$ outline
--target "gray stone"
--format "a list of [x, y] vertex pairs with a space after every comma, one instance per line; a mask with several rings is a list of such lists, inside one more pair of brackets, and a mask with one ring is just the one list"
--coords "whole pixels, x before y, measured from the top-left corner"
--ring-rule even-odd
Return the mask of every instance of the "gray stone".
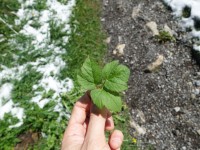
[[137, 17], [138, 15], [139, 17], [139, 13], [141, 9], [141, 4], [139, 4], [139, 5], [134, 7], [132, 13], [132, 17], [133, 19]]
[[117, 51], [115, 50], [113, 50], [113, 55], [116, 55], [117, 53]]
[[159, 31], [158, 31], [156, 22], [152, 21], [150, 22], [149, 22], [145, 25], [152, 31], [153, 35], [153, 36], [158, 35], [159, 35]]
[[142, 123], [145, 123], [146, 121], [145, 116], [143, 112], [139, 110], [137, 110], [137, 115], [140, 119]]
[[124, 55], [124, 52], [125, 44], [118, 44], [113, 52], [113, 54], [118, 54], [116, 55], [120, 56]]
[[197, 133], [200, 135], [200, 129], [196, 131], [198, 132]]
[[186, 150], [188, 149], [184, 146], [183, 145], [182, 150]]
[[162, 65], [164, 60], [164, 56], [162, 55], [158, 55], [155, 61], [147, 66], [147, 69], [145, 71], [149, 72], [153, 72], [157, 69]]
[[173, 32], [170, 27], [166, 24], [164, 26], [164, 31], [168, 32], [170, 35], [171, 36], [173, 36]]
[[180, 110], [180, 107], [176, 107], [173, 109], [177, 112], [181, 111]]
[[146, 133], [146, 129], [140, 126], [132, 119], [130, 121], [130, 127], [135, 129], [138, 134], [140, 135], [144, 135]]
[[194, 99], [196, 99], [196, 95], [195, 94], [191, 94], [191, 98]]
[[104, 42], [108, 44], [111, 42], [111, 37], [108, 37]]

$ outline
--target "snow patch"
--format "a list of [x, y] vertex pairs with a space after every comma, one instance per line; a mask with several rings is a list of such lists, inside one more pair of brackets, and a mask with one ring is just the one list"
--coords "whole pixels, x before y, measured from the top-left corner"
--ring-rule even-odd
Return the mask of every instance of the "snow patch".
[[[1, 70], [0, 75], [0, 87], [1, 85], [1, 81], [5, 79], [14, 80], [20, 81], [24, 75], [28, 73], [28, 67], [30, 67], [42, 75], [41, 79], [37, 83], [36, 85], [33, 85], [32, 89], [34, 92], [34, 97], [30, 98], [30, 103], [37, 103], [40, 108], [42, 108], [51, 100], [55, 101], [57, 105], [55, 106], [54, 111], [60, 113], [60, 117], [68, 115], [63, 110], [63, 106], [61, 100], [61, 94], [69, 91], [73, 88], [73, 81], [67, 77], [63, 80], [59, 80], [60, 71], [67, 66], [61, 55], [66, 54], [67, 51], [61, 47], [55, 45], [56, 42], [64, 43], [68, 42], [69, 37], [65, 36], [64, 37], [52, 42], [50, 38], [50, 30], [53, 22], [54, 27], [58, 27], [63, 26], [60, 32], [70, 33], [70, 27], [69, 22], [73, 7], [75, 6], [75, 0], [69, 0], [66, 5], [62, 4], [56, 0], [47, 0], [46, 5], [48, 9], [40, 11], [35, 10], [32, 6], [35, 4], [35, 0], [17, 0], [21, 3], [21, 7], [16, 14], [18, 18], [15, 21], [15, 25], [20, 25], [23, 21], [27, 22], [19, 33], [28, 37], [31, 37], [29, 41], [30, 45], [25, 43], [19, 44], [15, 39], [15, 35], [13, 35], [13, 38], [9, 40], [10, 44], [14, 45], [19, 51], [23, 51], [29, 55], [37, 53], [42, 55], [34, 61], [25, 63], [21, 65], [18, 65], [17, 60], [20, 59], [21, 55], [12, 54], [16, 61], [15, 67], [10, 68], [4, 65], [0, 65]], [[24, 113], [23, 108], [16, 107], [11, 98], [10, 97], [14, 85], [8, 83], [7, 85], [3, 85], [0, 90], [0, 118], [2, 119], [5, 113], [10, 112], [21, 121], [15, 125], [10, 126], [10, 128], [18, 127], [23, 124]], [[48, 98], [42, 96], [49, 92], [49, 91], [53, 92], [52, 97]], [[5, 104], [2, 103], [5, 98], [7, 100]], [[36, 23], [38, 26], [37, 28], [32, 25]], [[31, 49], [27, 46], [32, 46]], [[45, 55], [48, 53], [47, 57]], [[43, 89], [41, 92], [41, 88]]]
[[17, 127], [23, 124], [24, 113], [24, 109], [16, 106], [13, 102], [11, 98], [11, 94], [13, 87], [14, 86], [10, 83], [6, 83], [2, 85], [0, 89], [0, 119], [2, 120], [4, 116], [5, 113], [11, 113], [13, 116], [18, 118], [19, 120], [19, 122], [15, 125], [11, 125], [10, 128], [15, 127]]
[[[181, 24], [184, 29], [190, 28], [191, 30], [190, 35], [192, 36], [190, 37], [195, 37], [200, 39], [200, 29], [198, 29], [195, 26], [195, 24], [198, 24], [199, 27], [198, 28], [200, 28], [199, 21], [200, 23], [200, 0], [164, 0], [172, 9], [173, 11], [173, 13], [176, 17], [180, 17], [181, 19]], [[195, 43], [193, 47], [194, 50], [200, 51], [200, 43]], [[184, 12], [189, 14], [190, 15], [184, 18], [183, 14], [184, 10], [188, 6], [189, 10], [185, 10], [189, 12]], [[197, 20], [198, 18], [199, 22], [197, 23], [195, 23]]]
[[0, 106], [2, 106], [3, 100], [3, 99], [7, 100], [10, 99], [10, 94], [13, 88], [13, 85], [9, 83], [6, 83], [3, 85], [2, 86], [0, 89]]

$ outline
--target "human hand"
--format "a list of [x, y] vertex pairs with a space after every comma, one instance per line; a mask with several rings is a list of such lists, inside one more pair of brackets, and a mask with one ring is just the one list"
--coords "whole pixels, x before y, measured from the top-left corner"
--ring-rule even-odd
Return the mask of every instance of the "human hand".
[[120, 150], [121, 145], [123, 140], [123, 136], [122, 132], [118, 130], [114, 130], [111, 135], [107, 144], [106, 140], [105, 135], [105, 130], [110, 130], [110, 131], [114, 129], [114, 123], [111, 115], [107, 109], [101, 110], [98, 109], [92, 102], [88, 91], [86, 94], [79, 99], [74, 106], [68, 126], [65, 131], [62, 143], [62, 150]]

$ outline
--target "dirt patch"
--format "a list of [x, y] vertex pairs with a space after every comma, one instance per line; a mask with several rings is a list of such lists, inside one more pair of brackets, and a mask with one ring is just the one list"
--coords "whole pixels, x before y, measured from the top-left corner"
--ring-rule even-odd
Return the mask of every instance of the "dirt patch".
[[15, 146], [14, 150], [24, 150], [28, 149], [32, 146], [39, 140], [40, 136], [41, 135], [37, 132], [36, 132], [29, 131], [25, 133], [20, 135], [19, 135], [18, 139], [21, 141]]
[[[144, 129], [145, 133], [139, 134], [136, 129], [132, 128], [130, 133], [140, 141], [138, 143], [142, 150], [150, 146], [156, 149], [184, 150], [193, 149], [200, 149], [200, 136], [198, 132], [200, 128], [200, 95], [198, 82], [200, 78], [199, 67], [192, 59], [191, 50], [192, 42], [186, 40], [186, 37], [171, 14], [171, 11], [163, 4], [161, 0], [133, 0], [103, 0], [102, 22], [105, 29], [110, 40], [108, 43], [109, 51], [108, 57], [119, 60], [131, 69], [131, 76], [129, 82], [129, 89], [126, 94], [126, 101], [130, 108], [130, 114], [135, 123]], [[160, 41], [154, 37], [154, 33], [150, 30], [146, 24], [151, 21], [155, 22], [159, 31], [163, 30], [166, 24], [171, 29], [176, 41]], [[164, 56], [164, 60], [161, 66], [155, 71], [150, 73], [144, 72], [148, 65], [156, 61], [156, 58], [160, 55]], [[118, 55], [113, 52], [118, 44], [125, 44], [125, 48], [123, 50], [123, 55]]]

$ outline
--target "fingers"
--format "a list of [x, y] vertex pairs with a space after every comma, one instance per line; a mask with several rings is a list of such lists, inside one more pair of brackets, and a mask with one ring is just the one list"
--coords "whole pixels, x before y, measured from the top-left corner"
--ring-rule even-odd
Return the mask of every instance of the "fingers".
[[[90, 119], [88, 127], [88, 131], [86, 131], [90, 134], [91, 133], [93, 137], [101, 136], [104, 135], [106, 121], [108, 112], [106, 108], [101, 109], [101, 110], [94, 105], [93, 104], [91, 108]], [[109, 121], [108, 121], [109, 123], [111, 122]]]
[[121, 131], [117, 130], [115, 130], [111, 135], [109, 140], [109, 144], [112, 150], [120, 150], [121, 144], [122, 146], [123, 139], [123, 135]]
[[86, 117], [90, 110], [91, 101], [90, 97], [89, 92], [86, 92], [85, 95], [82, 96], [76, 103], [73, 109], [69, 123], [69, 125], [72, 124], [72, 125], [76, 123], [81, 124], [83, 124], [85, 121]]
[[100, 149], [104, 149], [106, 145], [107, 147], [108, 145], [106, 144], [105, 131], [105, 126], [108, 112], [106, 108], [101, 109], [103, 110], [98, 109], [95, 105], [92, 104], [91, 109], [89, 124], [88, 123], [87, 131], [83, 146], [82, 145], [82, 149], [96, 149], [96, 150]]
[[[108, 112], [107, 117], [105, 124], [105, 130], [110, 131], [112, 131], [114, 128], [114, 124], [113, 117], [112, 117], [110, 112], [109, 114]], [[90, 116], [87, 116], [83, 125], [86, 130], [88, 129], [88, 127], [90, 120]]]
[[108, 131], [110, 131], [114, 129], [114, 122], [112, 117], [110, 113], [109, 113], [107, 117], [105, 125], [105, 129]]
[[80, 101], [77, 101], [73, 109], [69, 123], [67, 128], [64, 134], [63, 140], [62, 143], [62, 149], [68, 149], [66, 150], [75, 149], [74, 147], [80, 149], [83, 143], [86, 131], [86, 127], [85, 129], [84, 125], [85, 124], [88, 122], [86, 118], [90, 111], [91, 100], [88, 91], [87, 93], [78, 100]]
[[88, 93], [87, 93], [78, 100], [80, 101], [77, 101], [73, 109], [70, 120], [69, 119], [69, 123], [64, 135], [64, 137], [73, 136], [71, 135], [76, 135], [84, 137], [85, 135], [86, 129], [84, 128], [84, 124], [87, 116], [87, 112], [88, 114], [90, 110], [90, 106], [91, 102], [90, 97]]

